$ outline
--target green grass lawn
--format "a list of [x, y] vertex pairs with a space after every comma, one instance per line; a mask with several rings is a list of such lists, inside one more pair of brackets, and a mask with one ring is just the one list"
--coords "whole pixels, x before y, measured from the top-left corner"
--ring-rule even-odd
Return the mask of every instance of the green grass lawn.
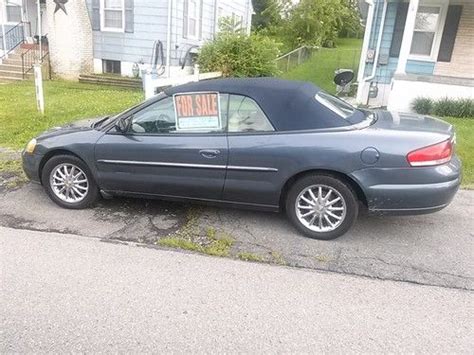
[[35, 90], [32, 80], [22, 82], [0, 85], [0, 146], [17, 149], [22, 147], [33, 137], [51, 127], [64, 124], [80, 118], [93, 117], [108, 114], [118, 113], [126, 108], [143, 100], [143, 93], [139, 90], [116, 89], [112, 87], [92, 85], [68, 81], [45, 81], [44, 85], [45, 107], [45, 116], [40, 115], [36, 109]]
[[474, 118], [446, 118], [444, 119], [454, 125], [456, 130], [457, 142], [456, 150], [462, 161], [463, 165], [463, 187], [474, 189]]
[[314, 53], [310, 59], [304, 63], [281, 75], [282, 78], [288, 79], [309, 81], [331, 93], [335, 93], [336, 88], [333, 82], [334, 74], [335, 70], [341, 68], [350, 69], [354, 70], [356, 77], [359, 63], [362, 41], [361, 39], [344, 38], [337, 41], [337, 47], [332, 49], [330, 48], [322, 48]]

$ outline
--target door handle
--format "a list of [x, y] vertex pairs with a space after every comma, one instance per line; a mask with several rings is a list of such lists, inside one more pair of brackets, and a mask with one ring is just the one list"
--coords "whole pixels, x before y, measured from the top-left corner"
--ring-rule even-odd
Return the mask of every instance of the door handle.
[[217, 157], [220, 153], [220, 151], [218, 150], [200, 150], [199, 152], [201, 156], [205, 157], [206, 158], [211, 159]]

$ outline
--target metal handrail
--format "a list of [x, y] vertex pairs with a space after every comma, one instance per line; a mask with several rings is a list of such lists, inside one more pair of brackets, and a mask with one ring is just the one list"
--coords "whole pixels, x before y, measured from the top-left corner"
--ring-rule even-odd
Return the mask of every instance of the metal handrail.
[[38, 63], [36, 62], [42, 63], [47, 56], [48, 58], [48, 70], [49, 74], [48, 75], [51, 79], [51, 71], [49, 57], [49, 51], [47, 45], [42, 45], [42, 52], [43, 54], [41, 58], [39, 58], [40, 53], [39, 46], [32, 47], [21, 53], [22, 71], [22, 76], [24, 80], [27, 74], [33, 69], [33, 64]]
[[5, 40], [7, 48], [3, 48], [3, 35], [0, 35], [1, 40], [2, 48], [4, 52], [0, 59], [6, 56], [21, 44], [25, 42], [25, 34], [24, 25], [27, 24], [30, 26], [32, 25], [28, 22], [20, 22], [10, 29], [5, 33]]

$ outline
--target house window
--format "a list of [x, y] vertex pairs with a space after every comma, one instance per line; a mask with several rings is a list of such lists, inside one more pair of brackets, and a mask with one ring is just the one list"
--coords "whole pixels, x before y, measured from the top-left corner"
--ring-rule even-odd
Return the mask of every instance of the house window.
[[200, 18], [201, 9], [200, 8], [200, 0], [187, 0], [187, 30], [186, 37], [191, 38], [198, 38], [199, 34]]
[[121, 63], [120, 61], [112, 60], [107, 60], [103, 59], [102, 61], [103, 73], [121, 74]]
[[441, 6], [419, 6], [416, 16], [415, 25], [411, 46], [410, 55], [414, 57], [427, 57], [432, 58], [436, 56], [437, 48], [438, 47], [441, 34], [442, 24], [442, 19], [444, 12], [444, 8]]
[[124, 0], [102, 0], [101, 3], [101, 24], [102, 29], [106, 31], [116, 31], [120, 32], [124, 30], [124, 21], [125, 23], [124, 14]]
[[22, 0], [7, 0], [6, 3], [6, 17], [7, 23], [12, 23], [16, 24], [22, 21], [22, 15], [21, 17], [22, 7]]

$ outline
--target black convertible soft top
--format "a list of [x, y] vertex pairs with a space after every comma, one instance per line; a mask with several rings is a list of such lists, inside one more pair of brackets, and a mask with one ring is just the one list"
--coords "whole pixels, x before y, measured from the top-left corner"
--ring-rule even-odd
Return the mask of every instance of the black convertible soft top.
[[211, 91], [248, 96], [256, 101], [271, 121], [276, 130], [280, 131], [314, 129], [329, 128], [347, 126], [351, 123], [317, 101], [314, 96], [322, 89], [310, 83], [301, 81], [294, 81], [272, 78], [231, 78], [227, 79], [216, 79], [190, 83], [169, 88], [164, 91], [166, 95], [188, 92]]

